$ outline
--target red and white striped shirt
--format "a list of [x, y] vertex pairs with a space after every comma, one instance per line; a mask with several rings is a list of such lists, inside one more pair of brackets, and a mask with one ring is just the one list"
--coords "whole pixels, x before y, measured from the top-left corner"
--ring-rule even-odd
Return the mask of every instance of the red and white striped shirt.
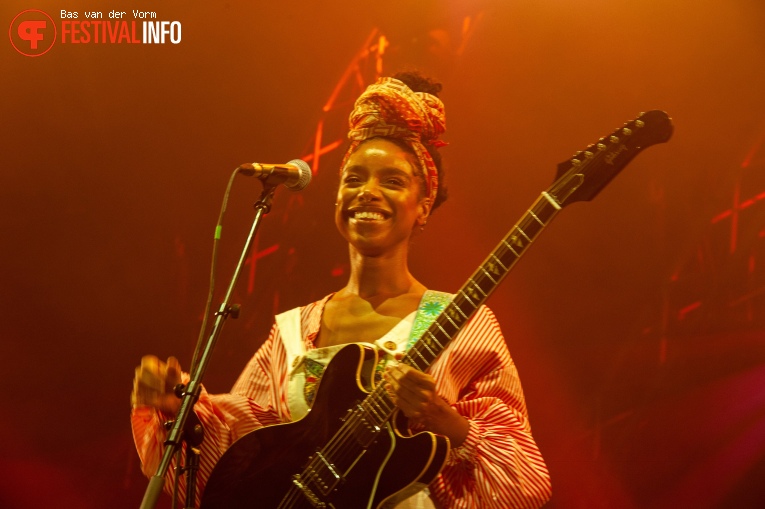
[[[437, 392], [470, 423], [468, 436], [462, 445], [452, 449], [446, 465], [428, 488], [440, 507], [452, 509], [479, 508], [483, 509], [536, 508], [542, 506], [551, 496], [550, 478], [543, 459], [532, 437], [520, 380], [497, 321], [490, 309], [482, 306], [432, 365], [429, 372], [435, 378]], [[287, 358], [278, 326], [274, 324], [268, 338], [252, 358], [229, 394], [211, 395], [203, 391], [194, 409], [205, 429], [198, 480], [200, 494], [215, 464], [234, 441], [258, 427], [290, 421]], [[166, 433], [162, 424], [168, 418], [153, 408], [139, 407], [132, 411], [133, 434], [146, 476], [154, 475], [160, 461]], [[307, 350], [313, 349], [327, 298], [301, 308], [301, 327]], [[169, 491], [172, 483], [169, 478], [164, 488]], [[185, 490], [183, 478], [181, 484], [181, 494]]]

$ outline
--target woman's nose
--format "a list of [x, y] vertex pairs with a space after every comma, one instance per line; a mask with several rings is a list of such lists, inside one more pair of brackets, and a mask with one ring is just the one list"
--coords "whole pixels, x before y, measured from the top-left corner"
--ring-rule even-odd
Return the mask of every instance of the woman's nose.
[[363, 201], [370, 201], [375, 199], [379, 196], [378, 187], [374, 181], [370, 180], [362, 187], [359, 195], [359, 199]]

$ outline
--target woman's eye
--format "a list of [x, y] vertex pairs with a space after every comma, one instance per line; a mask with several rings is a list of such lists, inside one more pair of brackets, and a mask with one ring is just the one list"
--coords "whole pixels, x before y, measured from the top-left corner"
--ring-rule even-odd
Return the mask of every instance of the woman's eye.
[[387, 179], [388, 184], [396, 186], [403, 186], [405, 185], [403, 179], [397, 178], [391, 178]]

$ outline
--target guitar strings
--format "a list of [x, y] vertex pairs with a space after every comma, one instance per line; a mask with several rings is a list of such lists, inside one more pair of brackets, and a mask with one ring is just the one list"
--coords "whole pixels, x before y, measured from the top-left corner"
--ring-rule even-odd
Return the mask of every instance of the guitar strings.
[[[359, 432], [364, 430], [364, 414], [368, 415], [366, 421], [382, 424], [388, 422], [393, 413], [395, 406], [387, 398], [387, 393], [379, 383], [362, 402], [353, 410], [340, 428], [324, 448], [319, 452], [328, 463], [336, 466], [340, 464], [348, 464], [361, 453], [356, 448], [358, 444], [356, 438], [360, 436]], [[319, 455], [315, 453], [300, 475], [303, 484], [324, 484], [321, 479], [321, 470], [328, 470], [327, 465], [319, 459]], [[279, 507], [294, 507], [295, 503], [301, 500], [301, 490], [293, 484]], [[415, 362], [407, 353], [402, 361], [408, 360]], [[376, 411], [373, 406], [377, 407]]]
[[[327, 463], [336, 466], [352, 465], [353, 461], [362, 453], [358, 448], [362, 432], [371, 425], [383, 425], [389, 421], [395, 411], [395, 407], [383, 385], [378, 383], [367, 397], [350, 413], [347, 419], [325, 447], [319, 452]], [[321, 478], [322, 470], [329, 474], [327, 465], [317, 455], [313, 456], [301, 474], [301, 480], [315, 485], [319, 483], [324, 484]], [[404, 356], [401, 361], [422, 370], [412, 352], [416, 352], [428, 364], [424, 356], [429, 354], [421, 350], [425, 345], [418, 341]], [[300, 489], [293, 485], [284, 501], [292, 505], [300, 499]], [[431, 352], [431, 357], [438, 357]], [[382, 432], [378, 428], [375, 433]]]

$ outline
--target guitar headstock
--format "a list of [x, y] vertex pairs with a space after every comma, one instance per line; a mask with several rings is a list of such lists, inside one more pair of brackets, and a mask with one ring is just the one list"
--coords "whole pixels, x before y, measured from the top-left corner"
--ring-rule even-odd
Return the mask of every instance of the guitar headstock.
[[670, 118], [664, 111], [652, 110], [644, 113], [607, 136], [577, 153], [570, 159], [558, 164], [557, 179], [548, 192], [561, 206], [578, 201], [590, 201], [639, 153], [649, 146], [668, 141], [673, 133], [673, 126]]

